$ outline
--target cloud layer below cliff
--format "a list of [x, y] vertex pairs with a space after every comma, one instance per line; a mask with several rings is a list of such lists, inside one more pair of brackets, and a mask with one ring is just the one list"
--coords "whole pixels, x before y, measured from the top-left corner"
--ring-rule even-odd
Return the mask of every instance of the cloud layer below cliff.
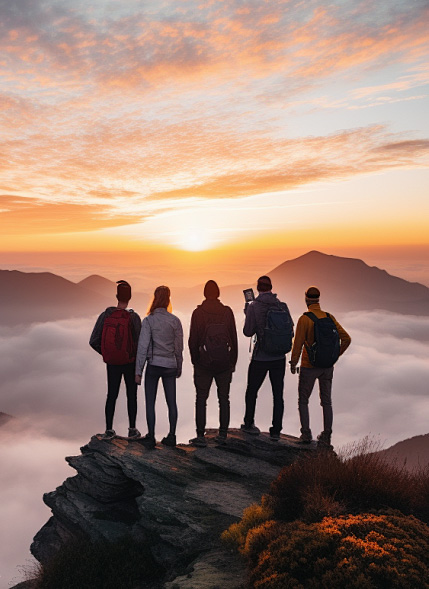
[[[0, 472], [2, 491], [0, 507], [2, 553], [0, 557], [0, 588], [6, 588], [10, 579], [19, 577], [18, 565], [25, 565], [32, 537], [49, 517], [49, 512], [42, 502], [42, 494], [53, 489], [73, 473], [64, 461], [64, 456], [76, 454], [90, 436], [104, 430], [105, 369], [102, 360], [87, 345], [93, 322], [86, 319], [34, 325], [18, 331], [0, 330], [1, 410], [18, 418], [0, 428], [0, 437], [6, 450], [0, 457]], [[429, 318], [373, 312], [369, 313], [352, 313], [338, 318], [353, 337], [352, 346], [335, 368], [334, 387], [334, 443], [337, 447], [373, 435], [385, 448], [400, 440], [426, 433], [429, 416], [426, 384], [429, 380]], [[194, 435], [194, 390], [188, 354], [185, 350], [184, 374], [178, 382], [178, 404], [179, 408], [178, 441], [185, 442]], [[248, 358], [248, 339], [240, 336], [240, 356], [231, 391], [231, 427], [239, 427], [243, 414]], [[284, 432], [299, 435], [297, 407], [297, 378], [288, 372], [286, 376]], [[270, 387], [267, 381], [259, 393], [256, 417], [257, 425], [266, 431], [270, 425], [272, 406]], [[161, 438], [168, 430], [166, 407], [161, 387], [158, 393], [157, 410], [157, 438]], [[115, 428], [119, 434], [126, 434], [127, 426], [125, 395], [122, 389], [117, 404]], [[310, 401], [313, 434], [317, 434], [321, 427], [321, 413], [316, 389]], [[208, 404], [208, 427], [216, 427], [218, 423], [217, 398], [213, 388]], [[138, 427], [145, 434], [144, 405], [140, 389]], [[182, 317], [186, 339], [188, 331], [188, 317]], [[237, 315], [238, 328], [241, 332], [241, 317]]]

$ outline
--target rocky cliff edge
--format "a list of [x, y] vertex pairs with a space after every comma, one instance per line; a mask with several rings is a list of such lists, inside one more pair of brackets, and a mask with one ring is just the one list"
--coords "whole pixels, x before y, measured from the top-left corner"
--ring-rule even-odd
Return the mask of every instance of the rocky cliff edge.
[[93, 436], [88, 444], [81, 448], [81, 455], [65, 458], [71, 467], [77, 471], [77, 475], [68, 479], [54, 491], [44, 495], [44, 501], [54, 514], [35, 536], [31, 549], [32, 554], [42, 563], [48, 562], [64, 544], [72, 540], [97, 541], [105, 539], [112, 541], [129, 534], [146, 543], [155, 558], [167, 572], [164, 585], [165, 589], [212, 588], [217, 587], [235, 589], [243, 586], [244, 573], [243, 566], [236, 557], [226, 551], [219, 539], [221, 532], [241, 517], [244, 509], [260, 499], [282, 467], [291, 463], [298, 455], [315, 449], [313, 445], [301, 446], [295, 437], [282, 435], [280, 441], [274, 442], [264, 433], [258, 436], [245, 435], [239, 430], [230, 430], [226, 444], [220, 445], [215, 442], [215, 431], [207, 432], [208, 446], [204, 449], [181, 444], [174, 448], [159, 445], [153, 450], [146, 449], [140, 440], [130, 440], [120, 437], [107, 441], [99, 435]]

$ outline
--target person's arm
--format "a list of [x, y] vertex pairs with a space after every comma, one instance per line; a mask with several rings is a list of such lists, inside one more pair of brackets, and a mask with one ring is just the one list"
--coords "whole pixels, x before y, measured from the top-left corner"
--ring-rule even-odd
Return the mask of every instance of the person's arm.
[[227, 307], [228, 319], [228, 323], [230, 339], [231, 347], [231, 357], [232, 367], [235, 371], [235, 366], [237, 362], [238, 354], [238, 343], [236, 326], [235, 319], [232, 309], [229, 307]]
[[131, 325], [132, 329], [133, 341], [137, 344], [138, 342], [141, 329], [142, 322], [140, 317], [136, 312], [132, 312], [131, 315]]
[[101, 313], [96, 322], [90, 337], [89, 344], [94, 350], [100, 354], [102, 353], [101, 348], [102, 333], [105, 316], [105, 312]]
[[175, 344], [175, 353], [177, 368], [177, 379], [181, 376], [182, 371], [183, 357], [183, 330], [182, 325], [179, 319], [177, 319], [174, 330], [175, 332], [174, 342]]
[[247, 337], [252, 337], [256, 333], [257, 327], [254, 307], [255, 303], [249, 304], [246, 310], [246, 314], [245, 323], [243, 329], [243, 334]]
[[332, 315], [331, 316], [331, 317], [335, 324], [340, 338], [340, 356], [345, 352], [350, 345], [351, 343], [351, 337]]
[[197, 310], [194, 310], [191, 317], [190, 329], [188, 341], [188, 345], [192, 364], [194, 365], [198, 362], [199, 356], [199, 333], [197, 317]]
[[141, 381], [141, 376], [146, 362], [151, 338], [151, 331], [149, 321], [146, 316], [142, 323], [138, 344], [136, 358], [136, 367], [135, 372], [136, 378], [136, 382], [138, 382], [138, 376], [140, 379], [139, 385]]
[[301, 316], [298, 321], [294, 339], [290, 363], [292, 372], [293, 372], [295, 368], [299, 361], [303, 346], [306, 339], [305, 316]]

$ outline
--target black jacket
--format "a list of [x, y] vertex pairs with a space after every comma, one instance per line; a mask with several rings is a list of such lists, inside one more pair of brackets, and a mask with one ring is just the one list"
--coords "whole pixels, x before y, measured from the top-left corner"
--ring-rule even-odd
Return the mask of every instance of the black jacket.
[[230, 339], [231, 351], [231, 369], [234, 370], [237, 361], [238, 353], [238, 349], [237, 334], [234, 316], [230, 307], [224, 305], [217, 299], [207, 299], [192, 312], [189, 338], [188, 342], [192, 364], [199, 364], [199, 349], [203, 342], [206, 326], [211, 323], [224, 323], [227, 327]]

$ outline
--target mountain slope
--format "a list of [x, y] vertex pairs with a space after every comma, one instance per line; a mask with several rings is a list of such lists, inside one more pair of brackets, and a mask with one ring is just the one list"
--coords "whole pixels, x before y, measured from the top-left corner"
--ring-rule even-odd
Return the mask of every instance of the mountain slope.
[[112, 302], [107, 298], [84, 288], [66, 279], [51, 273], [26, 273], [18, 271], [0, 270], [0, 325], [10, 326], [35, 322], [53, 321], [61, 319], [82, 316], [90, 316], [102, 311]]
[[390, 461], [398, 463], [399, 465], [404, 464], [406, 468], [411, 469], [421, 467], [429, 466], [429, 434], [420, 435], [401, 441], [390, 447], [378, 453]]
[[[259, 275], [267, 274], [271, 277], [274, 292], [283, 300], [287, 302], [294, 315], [302, 313], [305, 309], [304, 292], [310, 285], [317, 285], [321, 291], [321, 306], [334, 314], [359, 310], [384, 310], [402, 314], [421, 315], [429, 315], [429, 288], [417, 283], [413, 283], [389, 274], [385, 270], [369, 266], [361, 260], [324, 254], [320, 252], [312, 251], [295, 259], [287, 261], [271, 270], [263, 269], [255, 277], [255, 283]], [[172, 289], [172, 302], [181, 310], [190, 310], [203, 300], [203, 285], [189, 289]], [[256, 293], [255, 284], [237, 284], [221, 287], [221, 301], [230, 306], [239, 313], [244, 307], [243, 289], [253, 287]]]
[[285, 262], [268, 273], [277, 291], [283, 293], [287, 301], [286, 293], [290, 293], [291, 298], [295, 301], [296, 291], [304, 304], [304, 292], [311, 284], [319, 287], [322, 297], [322, 307], [327, 308], [331, 306], [333, 311], [366, 310], [380, 309], [405, 314], [429, 315], [429, 287], [416, 283], [412, 283], [398, 277], [390, 275], [384, 270], [375, 267], [371, 267], [361, 260], [330, 255], [312, 251], [293, 260]]

